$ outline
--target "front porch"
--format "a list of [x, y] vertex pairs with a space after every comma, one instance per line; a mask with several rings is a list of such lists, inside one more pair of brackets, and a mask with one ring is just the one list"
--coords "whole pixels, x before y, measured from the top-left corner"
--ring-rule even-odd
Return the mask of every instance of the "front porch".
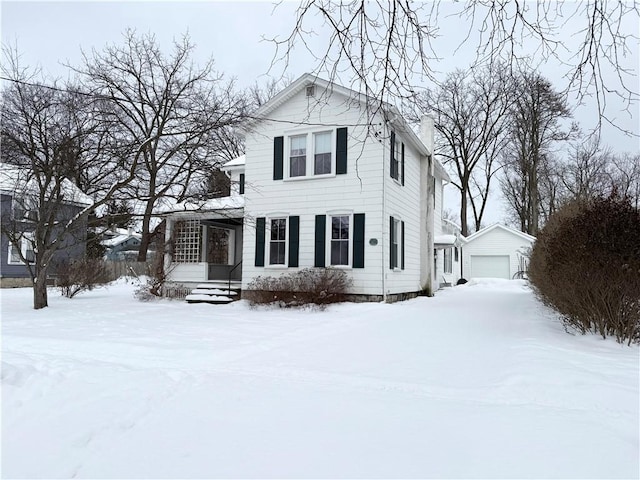
[[243, 218], [234, 218], [168, 219], [168, 228], [171, 232], [170, 241], [171, 246], [165, 262], [170, 282], [187, 284], [211, 281], [240, 281], [242, 277], [242, 260]]

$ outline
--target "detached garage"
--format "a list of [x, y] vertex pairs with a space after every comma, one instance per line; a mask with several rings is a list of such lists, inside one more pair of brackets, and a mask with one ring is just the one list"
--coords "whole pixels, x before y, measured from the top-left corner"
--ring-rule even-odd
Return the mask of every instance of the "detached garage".
[[533, 245], [535, 237], [500, 224], [495, 224], [478, 231], [468, 237], [462, 249], [463, 255], [463, 268], [462, 277], [469, 279], [474, 278], [499, 278], [510, 279], [521, 270], [525, 270], [528, 263], [528, 252]]

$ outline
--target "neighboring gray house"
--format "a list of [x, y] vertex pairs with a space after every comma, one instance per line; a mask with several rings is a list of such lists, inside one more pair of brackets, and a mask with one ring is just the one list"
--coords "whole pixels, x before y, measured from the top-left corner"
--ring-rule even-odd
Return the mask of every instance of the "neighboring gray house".
[[[34, 253], [34, 230], [39, 217], [39, 211], [34, 190], [27, 179], [29, 175], [27, 170], [0, 162], [0, 212], [2, 225], [0, 239], [0, 287], [31, 286], [31, 280], [28, 268], [21, 259], [19, 252], [29, 261], [35, 258]], [[88, 205], [92, 205], [92, 199], [83, 193], [69, 181], [65, 179], [62, 184], [69, 201], [65, 203], [59, 222], [71, 218]], [[86, 248], [86, 226], [78, 228], [79, 235], [74, 236], [68, 235], [62, 239], [63, 247], [56, 254], [53, 261], [53, 265], [59, 262], [82, 256]], [[10, 242], [7, 234], [12, 234], [20, 231], [18, 245]], [[54, 266], [49, 272], [55, 273]]]
[[135, 261], [138, 254], [142, 235], [130, 229], [112, 229], [103, 234], [104, 239], [100, 242], [105, 248], [105, 260], [121, 261], [124, 260]]

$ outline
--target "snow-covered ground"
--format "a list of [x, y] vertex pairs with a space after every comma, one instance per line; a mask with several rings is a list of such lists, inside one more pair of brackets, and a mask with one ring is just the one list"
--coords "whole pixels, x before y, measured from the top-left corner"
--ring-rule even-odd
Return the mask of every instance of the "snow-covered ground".
[[132, 297], [134, 286], [124, 282], [68, 300], [51, 291], [49, 309], [32, 311], [30, 289], [2, 290], [2, 474], [4, 478], [290, 478], [329, 477], [352, 478], [639, 478], [639, 350], [593, 336], [570, 336], [521, 281], [491, 281], [443, 290], [437, 296], [393, 304], [341, 304], [322, 312], [309, 310], [250, 309], [245, 302], [216, 306], [169, 301], [142, 303]]

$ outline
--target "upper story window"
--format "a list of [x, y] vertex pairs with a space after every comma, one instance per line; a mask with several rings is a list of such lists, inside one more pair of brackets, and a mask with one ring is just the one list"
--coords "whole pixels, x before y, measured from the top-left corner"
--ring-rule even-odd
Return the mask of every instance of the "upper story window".
[[295, 132], [288, 136], [274, 137], [273, 180], [281, 180], [287, 178], [313, 178], [319, 176], [347, 174], [347, 157], [348, 153], [347, 144], [348, 135], [346, 126], [334, 130]]
[[314, 175], [330, 174], [332, 170], [332, 132], [322, 132], [313, 134], [314, 142]]
[[405, 155], [405, 147], [400, 138], [392, 130], [390, 141], [390, 162], [389, 169], [391, 177], [402, 185], [404, 185]]
[[290, 137], [290, 145], [289, 166], [290, 164], [289, 176], [291, 177], [306, 176], [307, 135], [298, 135]]

